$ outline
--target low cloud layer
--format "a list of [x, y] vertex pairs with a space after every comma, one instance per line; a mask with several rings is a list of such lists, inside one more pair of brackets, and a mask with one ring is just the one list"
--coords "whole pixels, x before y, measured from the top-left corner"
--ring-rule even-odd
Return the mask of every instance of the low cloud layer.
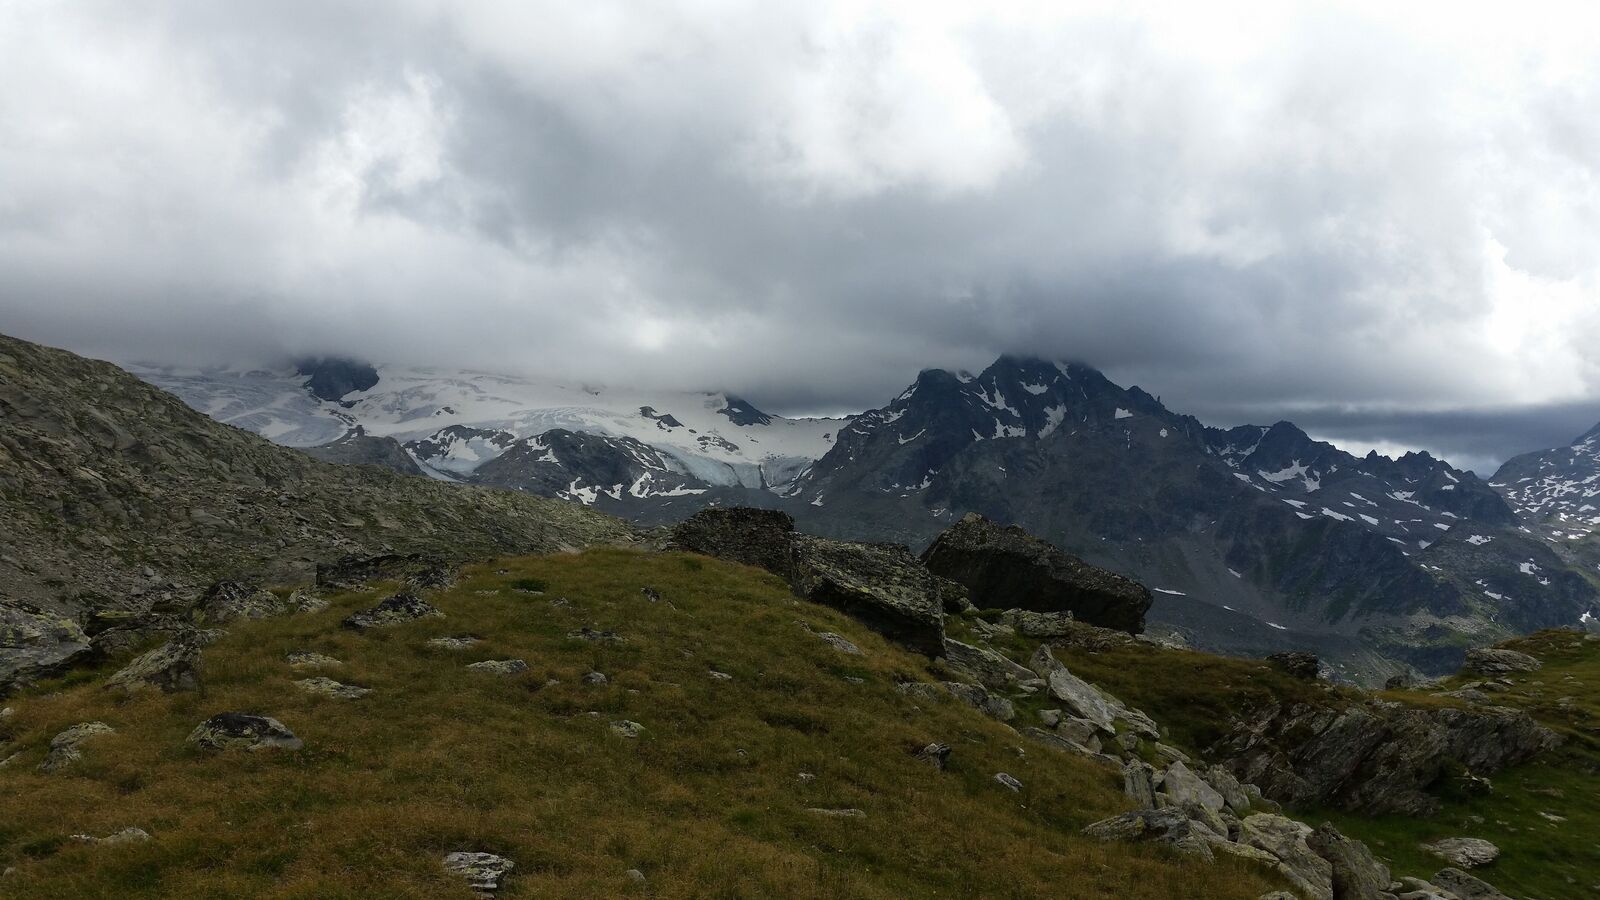
[[1483, 469], [1511, 453], [1569, 439], [1600, 417], [1600, 25], [1527, 5], [1512, 19], [1441, 6], [1248, 4], [1146, 15], [1123, 4], [1005, 4], [998, 13], [936, 3], [451, 3], [416, 0], [377, 7], [326, 2], [0, 5], [0, 330], [116, 359], [255, 362], [314, 352], [625, 383], [735, 389], [776, 411], [841, 410], [880, 405], [924, 366], [980, 367], [1003, 351], [1082, 359], [1221, 425], [1286, 418], [1351, 445], [1427, 448]]

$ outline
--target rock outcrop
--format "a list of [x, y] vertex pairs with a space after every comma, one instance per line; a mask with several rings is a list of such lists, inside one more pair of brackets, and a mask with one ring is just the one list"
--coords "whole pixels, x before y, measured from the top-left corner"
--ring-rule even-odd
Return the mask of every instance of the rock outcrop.
[[39, 766], [40, 770], [48, 773], [59, 771], [82, 759], [82, 745], [95, 737], [114, 733], [115, 729], [105, 723], [96, 721], [81, 723], [59, 733], [51, 740], [50, 749], [45, 759]]
[[907, 549], [898, 545], [849, 543], [804, 535], [795, 536], [793, 589], [804, 598], [841, 610], [901, 644], [933, 657], [944, 651], [942, 594], [934, 578]]
[[364, 631], [372, 628], [389, 627], [422, 618], [443, 618], [444, 614], [415, 594], [409, 593], [400, 593], [387, 598], [375, 606], [352, 614], [341, 622], [343, 627], [359, 631]]
[[796, 524], [791, 516], [781, 511], [746, 507], [722, 508], [713, 507], [699, 511], [673, 528], [665, 549], [697, 553], [764, 569], [786, 579], [792, 578], [794, 564], [792, 542]]
[[1300, 805], [1326, 804], [1356, 812], [1426, 814], [1436, 811], [1439, 802], [1427, 792], [1456, 765], [1481, 776], [1527, 760], [1560, 744], [1559, 737], [1523, 712], [1494, 707], [1471, 709], [1411, 707], [1379, 700], [1345, 706], [1298, 704], [1268, 706], [1238, 724], [1231, 734], [1210, 751], [1243, 781], [1255, 783], [1272, 800]]
[[108, 679], [105, 687], [128, 690], [144, 685], [152, 686], [166, 693], [197, 690], [200, 686], [202, 641], [192, 633], [183, 633], [165, 644], [137, 657]]
[[36, 608], [6, 601], [0, 597], [0, 698], [39, 679], [60, 674], [91, 654], [91, 639], [73, 619]]
[[981, 608], [1007, 609], [1014, 608], [1045, 612], [1072, 612], [1079, 621], [1132, 633], [1143, 632], [1145, 614], [1154, 600], [1148, 589], [1127, 577], [1093, 566], [1014, 526], [1002, 527], [977, 514], [970, 513], [937, 537], [921, 558], [932, 572], [966, 586], [972, 603]]

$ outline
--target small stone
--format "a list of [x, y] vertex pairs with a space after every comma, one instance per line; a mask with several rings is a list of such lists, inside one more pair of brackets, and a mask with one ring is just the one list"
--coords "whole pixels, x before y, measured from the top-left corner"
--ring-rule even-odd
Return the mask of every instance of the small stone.
[[654, 603], [660, 602], [662, 598], [661, 594], [652, 587], [647, 586], [641, 589], [641, 593], [649, 602]]
[[1420, 845], [1424, 850], [1447, 861], [1457, 868], [1468, 869], [1490, 864], [1496, 860], [1499, 854], [1499, 849], [1489, 841], [1477, 838], [1456, 837], [1442, 839]]
[[585, 626], [585, 627], [568, 632], [567, 637], [571, 639], [579, 639], [592, 642], [607, 643], [620, 643], [625, 642], [625, 638], [613, 631], [605, 630], [598, 630]]
[[632, 882], [639, 885], [644, 885], [647, 881], [646, 877], [643, 872], [638, 869], [630, 869], [625, 872], [625, 876]]
[[642, 725], [636, 722], [628, 720], [621, 720], [610, 723], [610, 727], [611, 731], [621, 737], [632, 739], [636, 738], [646, 729]]
[[515, 864], [508, 859], [489, 852], [452, 852], [444, 858], [443, 865], [447, 871], [467, 881], [470, 888], [481, 895], [491, 895], [503, 886], [503, 882], [515, 868]]
[[372, 693], [372, 689], [346, 684], [324, 677], [315, 677], [295, 681], [296, 686], [309, 693], [317, 694], [340, 700], [348, 700], [359, 699]]
[[868, 816], [864, 811], [856, 808], [840, 808], [836, 809], [818, 808], [808, 808], [807, 811], [811, 813], [833, 818], [849, 818], [863, 819]]
[[841, 676], [846, 683], [857, 686], [865, 684], [865, 679], [854, 676]]
[[305, 590], [294, 590], [288, 598], [288, 604], [294, 611], [304, 614], [320, 612], [326, 609], [331, 605], [329, 601]]
[[953, 749], [947, 744], [932, 742], [915, 753], [917, 759], [931, 763], [936, 769], [943, 770]]
[[1061, 709], [1046, 709], [1038, 711], [1038, 715], [1041, 722], [1046, 728], [1056, 728], [1062, 720], [1063, 716]]
[[471, 670], [492, 674], [508, 676], [526, 672], [529, 668], [527, 663], [521, 659], [505, 659], [503, 660], [488, 660], [469, 664], [465, 667]]
[[6, 707], [0, 710], [0, 720], [10, 719], [15, 713], [15, 709], [11, 707]]
[[450, 651], [457, 651], [469, 648], [481, 642], [482, 639], [476, 636], [463, 634], [433, 638], [426, 641], [426, 645], [433, 648]]
[[279, 721], [269, 717], [233, 712], [224, 712], [210, 717], [192, 732], [187, 740], [205, 749], [215, 751], [238, 750], [256, 751], [266, 749], [300, 750], [304, 743]]
[[830, 632], [815, 632], [816, 636], [839, 652], [849, 655], [864, 655], [863, 651], [856, 645], [836, 633]]
[[603, 673], [596, 671], [590, 671], [582, 676], [580, 680], [583, 684], [593, 686], [603, 686], [609, 683], [608, 677]]
[[129, 827], [102, 838], [84, 834], [73, 834], [71, 839], [80, 843], [95, 845], [116, 845], [147, 842], [152, 838], [146, 831], [137, 827]]
[[115, 729], [104, 723], [97, 721], [77, 724], [59, 733], [51, 740], [49, 753], [39, 767], [41, 771], [48, 772], [58, 771], [82, 759], [81, 745], [90, 739], [102, 735], [114, 733]]
[[728, 681], [733, 680], [733, 675], [720, 671], [712, 670], [708, 672], [710, 679], [717, 681]]
[[817, 776], [811, 773], [805, 772], [799, 772], [797, 778], [797, 780], [802, 784], [809, 784], [815, 782]]
[[290, 666], [298, 669], [335, 667], [343, 664], [338, 660], [322, 654], [310, 651], [290, 651], [285, 658]]
[[994, 775], [993, 780], [1010, 790], [1014, 792], [1020, 792], [1023, 787], [1022, 783], [1008, 773], [1001, 772]]

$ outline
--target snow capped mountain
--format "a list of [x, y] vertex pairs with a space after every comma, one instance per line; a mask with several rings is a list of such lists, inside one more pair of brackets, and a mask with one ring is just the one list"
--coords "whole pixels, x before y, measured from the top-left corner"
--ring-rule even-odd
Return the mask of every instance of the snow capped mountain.
[[1569, 543], [1583, 541], [1600, 530], [1600, 424], [1565, 447], [1525, 454], [1507, 461], [1491, 479], [1491, 484], [1500, 491], [1530, 529], [1552, 543]]
[[[783, 486], [830, 448], [843, 419], [789, 419], [766, 414], [740, 398], [725, 394], [632, 390], [554, 383], [491, 374], [389, 366], [367, 367], [344, 360], [317, 360], [292, 370], [181, 369], [135, 365], [127, 367], [142, 379], [168, 390], [211, 417], [261, 434], [281, 444], [303, 448], [330, 443], [358, 426], [367, 436], [395, 438], [432, 476], [470, 481], [481, 467], [518, 447], [519, 443], [557, 430], [617, 439], [610, 448], [626, 456], [648, 447], [657, 465], [683, 478], [664, 492], [691, 484], [764, 488]], [[575, 496], [615, 489], [615, 484], [589, 484]], [[654, 474], [651, 484], [674, 480]]]

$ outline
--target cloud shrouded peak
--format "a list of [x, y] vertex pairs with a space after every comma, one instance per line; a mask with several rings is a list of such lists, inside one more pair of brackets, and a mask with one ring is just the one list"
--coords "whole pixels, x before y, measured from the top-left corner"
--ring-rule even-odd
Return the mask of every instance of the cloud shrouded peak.
[[1085, 360], [1220, 424], [1297, 416], [1331, 436], [1493, 459], [1600, 413], [1600, 101], [1600, 25], [1584, 10], [1519, 9], [1516, 19], [1455, 8], [1257, 4], [1158, 14], [1119, 4], [1014, 4], [983, 12], [960, 4], [452, 4], [416, 1], [373, 11], [353, 4], [10, 4], [0, 8], [0, 301], [5, 331], [115, 358], [208, 361], [334, 355], [735, 391], [770, 410], [852, 409], [881, 404], [924, 366], [980, 368], [1002, 351]]

